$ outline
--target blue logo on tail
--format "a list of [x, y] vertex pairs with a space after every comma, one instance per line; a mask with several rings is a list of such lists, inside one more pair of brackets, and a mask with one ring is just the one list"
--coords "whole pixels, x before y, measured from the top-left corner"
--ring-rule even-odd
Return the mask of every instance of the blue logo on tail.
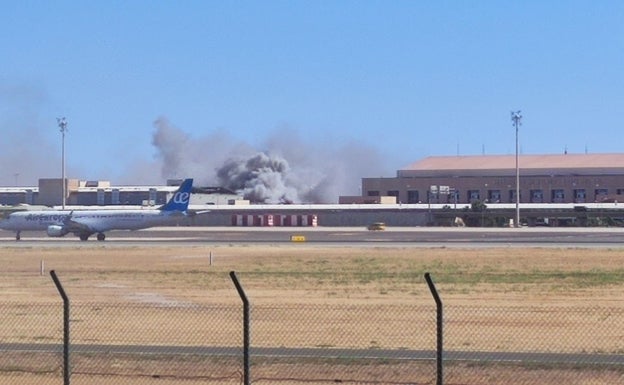
[[185, 179], [180, 186], [176, 191], [171, 199], [163, 206], [161, 208], [162, 211], [178, 211], [185, 212], [187, 209], [189, 204], [192, 187], [193, 179]]

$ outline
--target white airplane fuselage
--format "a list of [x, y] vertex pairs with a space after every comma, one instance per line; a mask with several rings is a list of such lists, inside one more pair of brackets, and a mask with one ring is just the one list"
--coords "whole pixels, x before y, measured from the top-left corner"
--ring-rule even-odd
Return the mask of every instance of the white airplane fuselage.
[[177, 212], [167, 212], [150, 209], [138, 209], [136, 210], [98, 210], [68, 211], [54, 210], [17, 212], [10, 215], [5, 222], [0, 223], [0, 228], [6, 228], [15, 231], [34, 231], [41, 230], [45, 231], [51, 226], [63, 226], [66, 219], [70, 217], [74, 221], [78, 222], [90, 228], [94, 233], [112, 230], [135, 230], [169, 224], [183, 216]]
[[103, 241], [105, 237], [104, 232], [111, 230], [135, 230], [171, 224], [177, 218], [185, 217], [189, 202], [193, 180], [189, 178], [183, 181], [180, 186], [166, 204], [157, 209], [138, 209], [134, 210], [122, 209], [100, 210], [59, 210], [25, 211], [15, 212], [9, 215], [7, 219], [0, 221], [0, 229], [16, 231], [16, 240], [20, 240], [20, 231], [33, 231], [42, 230], [47, 232], [48, 236], [55, 237], [62, 237], [70, 233], [79, 236], [81, 240], [86, 241], [93, 234], [97, 234], [98, 240]]

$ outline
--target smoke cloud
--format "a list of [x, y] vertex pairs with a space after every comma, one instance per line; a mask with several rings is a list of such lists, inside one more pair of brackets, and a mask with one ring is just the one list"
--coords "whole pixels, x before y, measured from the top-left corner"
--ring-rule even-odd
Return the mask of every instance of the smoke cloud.
[[[361, 177], [384, 175], [389, 169], [376, 149], [356, 142], [340, 143], [336, 141], [313, 141], [301, 139], [297, 130], [288, 126], [282, 126], [256, 145], [236, 139], [224, 129], [212, 130], [201, 136], [194, 136], [175, 126], [165, 117], [160, 117], [155, 121], [151, 142], [156, 152], [153, 159], [138, 158], [129, 160], [123, 168], [123, 173], [115, 176], [115, 184], [151, 184], [162, 183], [163, 179], [177, 179], [193, 177], [199, 186], [221, 186], [233, 190], [256, 203], [336, 203], [340, 195], [360, 195]], [[0, 186], [36, 186], [39, 178], [59, 178], [61, 164], [58, 133], [41, 122], [41, 113], [48, 102], [47, 95], [39, 88], [26, 85], [10, 85], [0, 82], [0, 131], [3, 135], [0, 141]], [[67, 175], [71, 178], [81, 178], [85, 171], [67, 164]], [[101, 179], [103, 175], [93, 175], [92, 178]], [[158, 179], [157, 172], [160, 168], [161, 174]]]
[[293, 184], [289, 180], [289, 167], [288, 163], [285, 159], [273, 156], [263, 153], [259, 153], [246, 160], [228, 160], [222, 167], [217, 170], [217, 175], [219, 183], [225, 187], [242, 193], [245, 198], [254, 202], [271, 203], [291, 203], [300, 201], [299, 193]]
[[354, 142], [338, 146], [326, 143], [310, 144], [301, 140], [296, 130], [286, 127], [275, 131], [263, 144], [263, 150], [259, 150], [246, 143], [236, 141], [224, 131], [218, 131], [199, 138], [193, 138], [175, 126], [162, 116], [154, 124], [156, 130], [151, 141], [157, 151], [157, 157], [162, 163], [162, 177], [167, 178], [181, 178], [189, 176], [196, 178], [198, 184], [206, 186], [222, 186], [235, 191], [255, 203], [336, 203], [340, 195], [360, 195], [361, 177], [384, 174], [386, 168], [382, 158], [375, 149]]

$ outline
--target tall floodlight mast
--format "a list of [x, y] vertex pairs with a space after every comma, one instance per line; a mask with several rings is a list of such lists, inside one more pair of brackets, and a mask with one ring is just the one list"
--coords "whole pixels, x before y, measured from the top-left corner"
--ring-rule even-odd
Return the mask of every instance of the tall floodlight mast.
[[519, 148], [518, 135], [519, 127], [521, 124], [522, 115], [520, 110], [516, 111], [511, 111], [511, 119], [515, 127], [515, 140], [516, 150], [515, 157], [516, 179], [516, 197], [515, 201], [516, 205], [516, 216], [514, 224], [514, 227], [520, 227], [520, 211], [519, 207], [520, 195], [519, 169]]
[[59, 127], [60, 131], [62, 135], [62, 177], [61, 181], [62, 187], [62, 209], [65, 210], [66, 200], [66, 192], [65, 169], [65, 134], [67, 131], [67, 122], [65, 117], [57, 118], [57, 123]]

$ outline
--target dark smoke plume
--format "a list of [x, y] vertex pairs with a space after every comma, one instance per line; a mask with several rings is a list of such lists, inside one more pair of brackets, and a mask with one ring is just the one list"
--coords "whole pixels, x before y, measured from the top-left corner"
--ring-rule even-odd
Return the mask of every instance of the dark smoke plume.
[[222, 186], [242, 193], [245, 199], [248, 199], [253, 202], [272, 203], [291, 203], [300, 201], [297, 190], [293, 186], [289, 186], [288, 178], [289, 166], [285, 159], [274, 157], [264, 153], [259, 153], [246, 160], [228, 160], [217, 172], [218, 181]]
[[262, 150], [255, 149], [248, 144], [237, 142], [224, 131], [218, 131], [201, 138], [193, 138], [173, 125], [165, 118], [159, 118], [155, 123], [155, 131], [152, 142], [157, 150], [157, 157], [162, 163], [162, 177], [169, 178], [195, 177], [199, 185], [227, 187], [236, 191], [255, 203], [337, 203], [339, 195], [360, 195], [361, 177], [382, 175], [387, 171], [378, 152], [370, 147], [354, 143], [337, 146], [327, 143], [308, 144], [301, 140], [293, 128], [283, 128], [267, 139]]

